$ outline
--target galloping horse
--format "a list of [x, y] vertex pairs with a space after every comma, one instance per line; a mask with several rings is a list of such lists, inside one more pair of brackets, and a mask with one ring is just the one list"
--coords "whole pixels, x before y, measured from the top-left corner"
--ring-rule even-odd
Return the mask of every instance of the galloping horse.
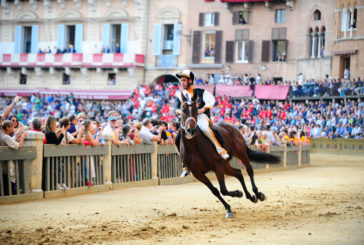
[[[233, 176], [239, 180], [242, 186], [247, 199], [255, 203], [259, 200], [264, 201], [266, 196], [261, 192], [259, 192], [254, 180], [254, 173], [249, 161], [252, 160], [258, 163], [267, 163], [265, 162], [277, 163], [280, 161], [279, 157], [263, 152], [256, 152], [249, 149], [246, 144], [244, 139], [238, 130], [231, 125], [226, 123], [220, 123], [219, 126], [212, 126], [213, 129], [218, 131], [223, 140], [223, 146], [231, 157], [226, 160], [222, 159], [217, 153], [215, 148], [208, 138], [203, 134], [197, 126], [197, 117], [198, 111], [195, 96], [191, 101], [187, 101], [182, 92], [182, 115], [181, 140], [179, 146], [180, 154], [182, 161], [190, 170], [194, 177], [206, 185], [211, 191], [223, 204], [227, 212], [226, 217], [229, 218], [233, 217], [229, 204], [221, 196], [217, 188], [215, 188], [205, 174], [210, 171], [214, 171], [220, 186], [221, 195], [241, 198], [243, 194], [240, 190], [228, 191], [225, 184], [224, 175], [228, 175]], [[247, 189], [240, 169], [232, 168], [229, 163], [232, 156], [239, 158], [245, 166], [251, 181], [253, 191], [255, 195], [251, 195]]]

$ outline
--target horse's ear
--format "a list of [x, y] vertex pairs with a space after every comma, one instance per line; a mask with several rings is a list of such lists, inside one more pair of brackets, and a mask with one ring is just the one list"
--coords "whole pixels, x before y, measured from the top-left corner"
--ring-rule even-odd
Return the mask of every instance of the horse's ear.
[[187, 102], [185, 101], [187, 100], [182, 91], [181, 92], [181, 97], [183, 102]]

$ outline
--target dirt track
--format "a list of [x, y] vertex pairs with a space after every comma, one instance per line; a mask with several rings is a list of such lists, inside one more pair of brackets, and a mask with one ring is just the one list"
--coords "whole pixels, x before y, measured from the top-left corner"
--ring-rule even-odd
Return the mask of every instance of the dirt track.
[[[239, 199], [226, 197], [231, 206], [235, 216], [231, 219], [226, 219], [223, 207], [203, 184], [196, 183], [174, 186], [163, 186], [127, 189], [74, 197], [11, 205], [0, 206], [0, 244], [73, 244], [77, 243], [88, 244], [98, 243], [111, 244], [154, 244], [158, 243], [171, 244], [324, 244], [364, 244], [364, 158], [352, 157], [345, 161], [329, 156], [320, 159], [316, 154], [311, 167], [280, 172], [263, 173], [256, 176], [256, 182], [261, 191], [265, 193], [268, 200], [254, 204], [244, 198]], [[241, 189], [236, 179], [227, 179], [227, 186], [230, 190]]]

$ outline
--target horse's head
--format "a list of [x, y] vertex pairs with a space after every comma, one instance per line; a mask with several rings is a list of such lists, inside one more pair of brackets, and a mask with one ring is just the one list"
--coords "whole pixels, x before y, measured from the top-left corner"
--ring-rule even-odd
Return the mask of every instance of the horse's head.
[[191, 139], [195, 136], [197, 125], [197, 118], [198, 110], [195, 96], [190, 100], [186, 99], [186, 97], [181, 92], [182, 102], [182, 127], [185, 132], [186, 136], [187, 139]]

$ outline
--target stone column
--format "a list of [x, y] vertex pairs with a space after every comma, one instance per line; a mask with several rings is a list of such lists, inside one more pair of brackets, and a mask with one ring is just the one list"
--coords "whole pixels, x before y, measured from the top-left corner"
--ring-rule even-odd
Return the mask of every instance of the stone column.
[[104, 174], [104, 184], [107, 185], [111, 185], [112, 183], [112, 172], [111, 174], [112, 168], [111, 169], [112, 163], [112, 141], [114, 138], [115, 137], [113, 133], [111, 132], [106, 132], [108, 133], [103, 132], [101, 136], [105, 141], [106, 142], [106, 146], [108, 146], [108, 152], [107, 154], [103, 156]]
[[42, 175], [43, 153], [43, 141], [45, 137], [44, 133], [32, 131], [27, 131], [27, 135], [24, 142], [24, 146], [35, 146], [36, 148], [37, 153], [37, 157], [34, 159], [30, 161], [29, 172], [30, 193], [31, 192], [42, 192]]
[[351, 9], [349, 10], [351, 14], [350, 16], [351, 16], [349, 24], [350, 26], [350, 38], [352, 38], [353, 32], [353, 27], [351, 26], [353, 22], [354, 13], [354, 9], [353, 8], [349, 8]]

